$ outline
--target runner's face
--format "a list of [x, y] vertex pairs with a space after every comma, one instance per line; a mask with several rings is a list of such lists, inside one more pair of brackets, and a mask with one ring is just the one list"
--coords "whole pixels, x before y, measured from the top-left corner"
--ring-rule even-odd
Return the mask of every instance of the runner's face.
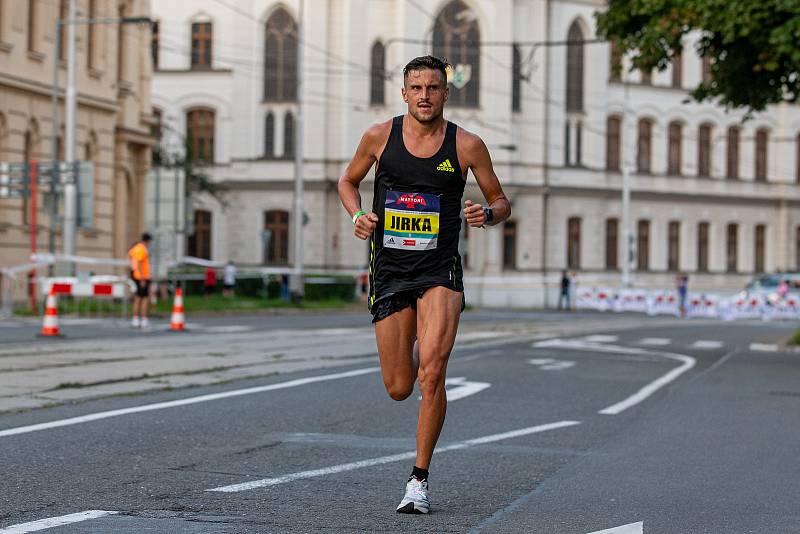
[[442, 117], [444, 104], [448, 100], [449, 92], [447, 84], [440, 71], [432, 69], [424, 69], [409, 72], [404, 82], [402, 93], [404, 101], [408, 104], [408, 111], [418, 122], [427, 123], [437, 120]]

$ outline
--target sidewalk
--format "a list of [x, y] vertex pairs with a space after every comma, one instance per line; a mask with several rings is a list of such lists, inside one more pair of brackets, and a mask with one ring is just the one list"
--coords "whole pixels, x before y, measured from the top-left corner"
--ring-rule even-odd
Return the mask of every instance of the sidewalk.
[[[337, 328], [262, 328], [232, 324], [206, 327], [205, 331], [173, 334], [154, 333], [137, 335], [126, 330], [126, 337], [107, 335], [100, 339], [69, 339], [0, 344], [0, 413], [43, 407], [107, 396], [216, 384], [234, 380], [356, 364], [378, 365], [373, 326], [355, 316], [356, 325]], [[621, 318], [607, 319], [599, 316], [578, 321], [553, 321], [533, 324], [463, 323], [454, 350], [455, 359], [460, 349], [495, 344], [500, 340], [511, 341], [624, 329], [641, 325], [674, 324], [674, 319]], [[317, 317], [314, 322], [325, 324], [325, 317]]]

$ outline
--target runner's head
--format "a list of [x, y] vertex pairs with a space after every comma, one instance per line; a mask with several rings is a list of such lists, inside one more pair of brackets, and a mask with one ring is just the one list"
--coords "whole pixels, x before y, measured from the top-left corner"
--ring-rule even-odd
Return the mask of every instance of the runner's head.
[[402, 90], [403, 99], [408, 105], [408, 112], [418, 121], [422, 123], [434, 122], [442, 117], [444, 104], [448, 100], [449, 90], [447, 86], [447, 69], [450, 65], [444, 60], [428, 55], [415, 58], [408, 63], [403, 70], [404, 78], [404, 86]]
[[142, 234], [141, 241], [146, 244], [148, 244], [151, 240], [152, 242], [152, 236], [148, 233], [146, 232]]

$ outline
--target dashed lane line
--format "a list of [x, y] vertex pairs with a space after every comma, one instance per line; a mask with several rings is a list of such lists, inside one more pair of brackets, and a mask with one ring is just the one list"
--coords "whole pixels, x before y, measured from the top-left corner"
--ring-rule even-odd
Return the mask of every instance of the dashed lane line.
[[690, 345], [691, 348], [696, 349], [707, 350], [718, 349], [724, 346], [723, 342], [714, 340], [698, 340]]
[[651, 337], [647, 338], [643, 338], [637, 342], [639, 345], [652, 346], [665, 346], [670, 344], [671, 340], [668, 338], [658, 338]]
[[[299, 480], [329, 475], [347, 471], [410, 459], [416, 457], [416, 450], [385, 456], [310, 470], [297, 472], [272, 478], [267, 478], [213, 488], [205, 491], [214, 492], [233, 493], [278, 485]], [[561, 421], [553, 423], [540, 425], [471, 439], [436, 448], [434, 454], [463, 449], [475, 446], [552, 430], [582, 424], [578, 421]]]
[[760, 352], [777, 352], [779, 349], [778, 345], [774, 344], [754, 343], [749, 344], [749, 351]]
[[51, 528], [117, 514], [118, 511], [92, 510], [61, 516], [43, 519], [31, 522], [14, 525], [0, 529], [0, 534], [24, 534], [43, 530]]
[[583, 341], [595, 343], [611, 343], [615, 342], [619, 340], [619, 336], [615, 335], [610, 335], [598, 334], [596, 335], [591, 335], [580, 338]]
[[643, 522], [636, 522], [638, 523], [633, 523], [590, 533], [588, 534], [643, 534]]

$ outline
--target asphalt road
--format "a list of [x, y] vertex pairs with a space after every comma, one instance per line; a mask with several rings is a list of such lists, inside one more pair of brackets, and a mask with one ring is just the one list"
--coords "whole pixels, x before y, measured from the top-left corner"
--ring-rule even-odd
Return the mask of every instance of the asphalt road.
[[[359, 365], [233, 382], [212, 387], [109, 398], [0, 417], [0, 534], [31, 532], [71, 514], [94, 510], [116, 513], [42, 530], [52, 534], [114, 533], [409, 532], [528, 532], [582, 534], [608, 529], [615, 533], [800, 533], [800, 509], [797, 505], [800, 466], [800, 354], [771, 346], [794, 330], [791, 324], [689, 322], [586, 336], [505, 343], [500, 339], [456, 351], [448, 368], [450, 402], [446, 422], [431, 470], [432, 513], [422, 517], [394, 513], [413, 461], [417, 395], [399, 403], [388, 399], [374, 365]], [[498, 312], [471, 316], [476, 323], [508, 323], [512, 314]]]

